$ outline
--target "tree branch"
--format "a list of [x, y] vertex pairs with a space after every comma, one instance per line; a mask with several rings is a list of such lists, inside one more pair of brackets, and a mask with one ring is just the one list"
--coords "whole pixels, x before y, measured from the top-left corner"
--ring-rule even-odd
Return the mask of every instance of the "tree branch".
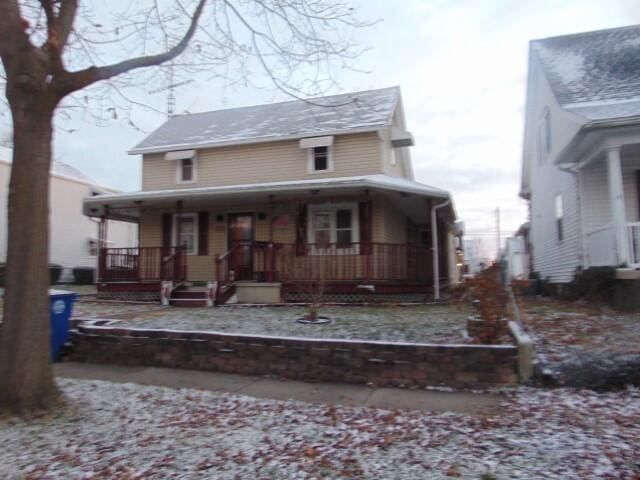
[[131, 70], [158, 65], [168, 61], [176, 57], [185, 51], [196, 30], [198, 23], [207, 0], [199, 0], [187, 31], [180, 41], [173, 47], [164, 53], [152, 55], [148, 55], [126, 60], [118, 63], [101, 67], [97, 67], [93, 66], [83, 70], [67, 73], [61, 77], [57, 87], [58, 93], [61, 98], [68, 94], [81, 89], [96, 82], [108, 79]]
[[19, 8], [18, 3], [13, 1], [6, 1], [2, 0], [0, 3], [0, 56], [6, 64], [10, 56], [13, 56], [22, 46], [30, 45], [28, 36], [25, 30], [29, 27], [28, 22], [22, 18]]
[[67, 44], [69, 36], [72, 30], [75, 19], [78, 6], [78, 0], [63, 0], [58, 15], [58, 21], [60, 28], [58, 33], [61, 49]]

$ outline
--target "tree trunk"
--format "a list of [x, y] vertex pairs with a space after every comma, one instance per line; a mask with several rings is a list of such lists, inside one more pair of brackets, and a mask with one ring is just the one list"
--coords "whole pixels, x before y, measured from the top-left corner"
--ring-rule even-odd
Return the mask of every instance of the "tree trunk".
[[53, 104], [46, 96], [33, 92], [13, 92], [10, 97], [14, 134], [13, 162], [9, 189], [8, 214], [8, 241], [3, 318], [3, 323], [0, 335], [0, 410], [17, 413], [48, 408], [59, 399], [51, 366], [50, 349], [48, 250], [49, 234], [49, 171], [51, 159]]

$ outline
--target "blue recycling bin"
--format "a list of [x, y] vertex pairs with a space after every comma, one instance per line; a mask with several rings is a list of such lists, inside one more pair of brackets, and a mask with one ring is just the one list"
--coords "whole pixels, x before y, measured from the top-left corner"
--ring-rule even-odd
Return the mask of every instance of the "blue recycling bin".
[[68, 341], [69, 333], [69, 322], [74, 302], [76, 298], [76, 293], [68, 291], [49, 289], [50, 305], [51, 346], [51, 354], [52, 362], [55, 362], [58, 358], [61, 347]]

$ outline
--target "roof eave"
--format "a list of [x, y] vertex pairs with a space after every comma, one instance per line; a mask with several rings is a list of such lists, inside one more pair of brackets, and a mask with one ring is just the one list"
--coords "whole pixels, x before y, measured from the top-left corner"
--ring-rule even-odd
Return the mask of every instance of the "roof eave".
[[319, 132], [309, 132], [302, 134], [297, 134], [273, 137], [260, 137], [247, 139], [239, 141], [235, 140], [223, 142], [188, 143], [182, 144], [165, 145], [157, 147], [152, 147], [134, 148], [126, 152], [130, 155], [142, 154], [163, 153], [175, 150], [213, 148], [275, 142], [279, 141], [294, 140], [318, 136], [338, 135], [360, 133], [377, 132], [391, 126], [386, 123], [384, 124], [374, 125], [363, 127], [348, 129], [323, 131]]

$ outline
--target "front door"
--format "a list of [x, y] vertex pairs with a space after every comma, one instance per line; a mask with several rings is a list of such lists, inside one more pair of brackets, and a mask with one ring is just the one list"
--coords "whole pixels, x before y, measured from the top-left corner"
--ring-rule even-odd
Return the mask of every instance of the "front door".
[[228, 215], [228, 244], [231, 251], [229, 268], [234, 271], [235, 280], [253, 280], [253, 259], [254, 221], [254, 213], [235, 213]]

